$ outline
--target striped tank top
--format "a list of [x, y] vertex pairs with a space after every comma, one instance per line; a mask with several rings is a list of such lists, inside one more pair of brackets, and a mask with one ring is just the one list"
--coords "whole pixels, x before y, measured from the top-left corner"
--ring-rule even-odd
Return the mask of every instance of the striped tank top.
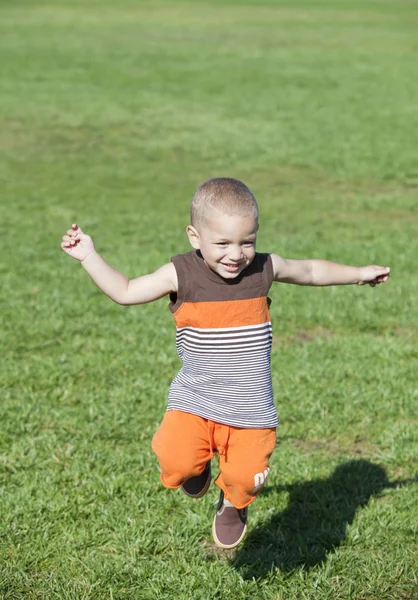
[[268, 254], [257, 253], [253, 261], [237, 278], [225, 280], [210, 269], [199, 252], [192, 252], [172, 257], [178, 279], [178, 292], [170, 295], [170, 307], [176, 326], [176, 347], [183, 366], [171, 384], [167, 410], [178, 410], [194, 414], [213, 421], [244, 428], [274, 428], [278, 422], [273, 397], [270, 364], [272, 332], [267, 294], [273, 280], [273, 270], [271, 258]]

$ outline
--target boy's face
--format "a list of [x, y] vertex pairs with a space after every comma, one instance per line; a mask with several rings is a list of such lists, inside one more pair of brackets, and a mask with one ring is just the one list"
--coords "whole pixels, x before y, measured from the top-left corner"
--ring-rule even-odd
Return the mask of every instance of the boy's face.
[[210, 218], [206, 220], [204, 225], [200, 225], [196, 228], [192, 226], [187, 227], [187, 233], [191, 244], [195, 249], [199, 249], [207, 265], [216, 273], [227, 280], [235, 278], [251, 263], [255, 256], [256, 238], [258, 227], [258, 221], [257, 217], [231, 216], [217, 212]]

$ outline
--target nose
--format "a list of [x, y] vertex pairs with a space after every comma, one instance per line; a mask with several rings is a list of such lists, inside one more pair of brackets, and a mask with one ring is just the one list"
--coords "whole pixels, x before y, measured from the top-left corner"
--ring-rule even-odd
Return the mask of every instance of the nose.
[[230, 260], [234, 262], [238, 262], [242, 257], [243, 255], [242, 250], [240, 246], [230, 246], [228, 256]]

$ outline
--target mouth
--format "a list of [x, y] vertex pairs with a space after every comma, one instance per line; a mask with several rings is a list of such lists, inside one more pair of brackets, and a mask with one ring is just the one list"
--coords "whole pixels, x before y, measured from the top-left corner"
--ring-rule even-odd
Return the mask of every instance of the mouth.
[[235, 272], [239, 270], [241, 266], [240, 264], [229, 263], [225, 263], [223, 262], [221, 263], [226, 270], [230, 272]]

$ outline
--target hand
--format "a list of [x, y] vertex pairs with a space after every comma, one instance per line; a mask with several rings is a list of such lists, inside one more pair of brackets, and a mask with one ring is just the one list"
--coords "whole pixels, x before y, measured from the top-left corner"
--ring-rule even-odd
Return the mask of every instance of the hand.
[[368, 284], [372, 287], [374, 287], [378, 284], [386, 282], [389, 278], [390, 274], [390, 267], [384, 267], [373, 265], [369, 266], [361, 267], [360, 270], [360, 278], [357, 284], [362, 285]]
[[90, 236], [86, 234], [85, 235], [77, 224], [73, 224], [72, 226], [62, 238], [61, 248], [69, 255], [81, 262], [85, 260], [89, 254], [91, 254], [95, 250], [93, 242]]

